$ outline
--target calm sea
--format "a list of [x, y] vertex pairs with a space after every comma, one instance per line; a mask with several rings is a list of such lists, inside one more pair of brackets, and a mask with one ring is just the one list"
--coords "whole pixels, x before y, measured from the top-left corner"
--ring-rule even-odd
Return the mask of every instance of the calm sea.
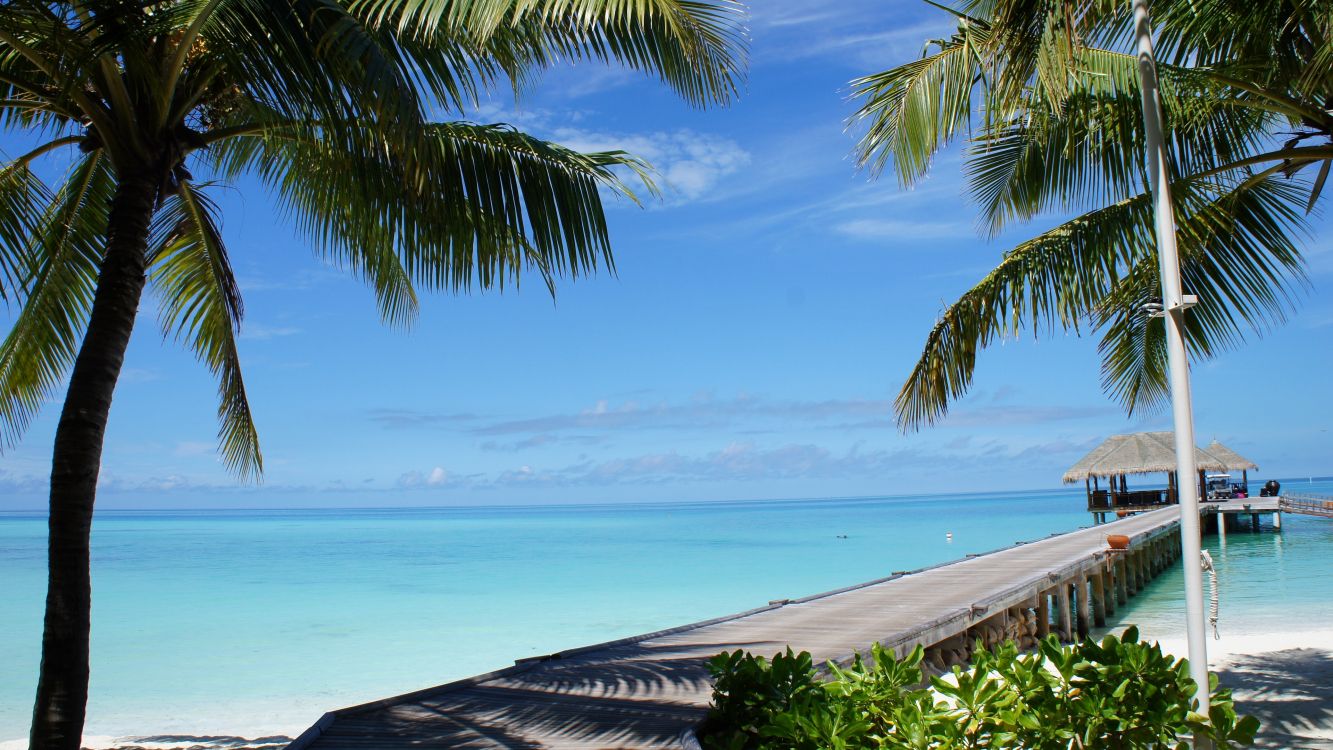
[[[508, 665], [521, 658], [700, 620], [996, 548], [1089, 524], [1081, 490], [993, 494], [687, 504], [309, 511], [104, 512], [96, 518], [93, 539], [94, 610], [92, 680], [87, 735], [212, 734], [295, 734], [329, 709], [393, 695]], [[1333, 596], [1326, 560], [1333, 549], [1333, 522], [1290, 518], [1282, 536], [1230, 534], [1226, 553], [1214, 549], [1224, 581], [1224, 624], [1258, 628], [1283, 621], [1284, 603], [1314, 602], [1327, 623]], [[40, 514], [0, 513], [0, 742], [25, 737], [37, 667], [44, 586], [45, 520]], [[1176, 578], [1167, 576], [1130, 611], [1169, 626]], [[1302, 483], [1299, 489], [1333, 495], [1333, 482]]]

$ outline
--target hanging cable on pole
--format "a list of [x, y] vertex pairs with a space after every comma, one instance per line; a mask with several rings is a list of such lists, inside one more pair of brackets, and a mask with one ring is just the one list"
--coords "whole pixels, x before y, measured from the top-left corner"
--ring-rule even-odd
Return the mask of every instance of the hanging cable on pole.
[[1218, 628], [1220, 605], [1220, 599], [1217, 576], [1214, 564], [1210, 554], [1207, 550], [1203, 550], [1201, 554], [1202, 571], [1208, 573], [1210, 586], [1210, 594], [1208, 623], [1212, 630], [1214, 640], [1220, 640], [1220, 634]]
[[[1162, 112], [1159, 97], [1148, 0], [1132, 0], [1146, 139], [1146, 159], [1155, 211], [1155, 223], [1162, 291], [1162, 316], [1166, 332], [1171, 401], [1174, 421], [1177, 476], [1181, 478], [1179, 489], [1180, 523], [1185, 581], [1185, 606], [1189, 669], [1197, 687], [1198, 713], [1209, 715], [1209, 686], [1203, 599], [1202, 567], [1197, 563], [1202, 553], [1194, 435], [1190, 383], [1183, 331], [1183, 318], [1187, 308], [1196, 302], [1193, 298], [1187, 299], [1182, 292], [1170, 187], [1170, 173], [1162, 127]], [[1206, 746], [1206, 740], [1196, 739], [1196, 747]]]

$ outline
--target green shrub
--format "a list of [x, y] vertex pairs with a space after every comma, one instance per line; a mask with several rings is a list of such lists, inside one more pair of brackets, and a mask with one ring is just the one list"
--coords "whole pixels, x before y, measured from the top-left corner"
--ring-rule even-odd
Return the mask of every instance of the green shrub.
[[1064, 646], [1054, 636], [1041, 642], [1038, 652], [1021, 655], [1012, 643], [990, 650], [978, 647], [969, 668], [954, 667], [951, 675], [923, 680], [921, 647], [900, 660], [876, 643], [868, 660], [857, 656], [849, 668], [828, 664], [829, 676], [821, 680], [808, 653], [776, 655], [770, 660], [739, 651], [720, 654], [709, 663], [716, 682], [712, 707], [699, 735], [707, 750], [840, 750], [846, 748], [886, 748], [896, 750], [960, 750], [976, 748], [1023, 748], [1035, 750], [1173, 748], [1184, 750], [1191, 735], [1209, 736], [1219, 750], [1251, 744], [1259, 722], [1252, 717], [1237, 717], [1229, 690], [1219, 689], [1213, 677], [1209, 717], [1193, 712], [1195, 687], [1186, 662], [1163, 654], [1157, 645], [1139, 642], [1137, 630], [1131, 627], [1122, 636]]

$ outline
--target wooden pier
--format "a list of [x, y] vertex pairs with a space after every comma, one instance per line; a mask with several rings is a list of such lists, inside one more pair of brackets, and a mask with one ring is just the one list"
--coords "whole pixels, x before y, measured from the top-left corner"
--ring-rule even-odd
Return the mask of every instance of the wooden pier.
[[1301, 494], [1290, 494], [1282, 496], [1280, 504], [1280, 512], [1289, 512], [1328, 518], [1333, 518], [1333, 498], [1324, 496]]
[[[521, 661], [507, 669], [388, 699], [331, 712], [289, 745], [290, 750], [332, 750], [408, 748], [697, 748], [692, 731], [705, 714], [712, 689], [705, 662], [719, 652], [740, 649], [767, 655], [789, 648], [810, 651], [817, 661], [846, 661], [877, 641], [902, 654], [919, 645], [927, 647], [927, 663], [938, 669], [968, 659], [975, 639], [988, 645], [1012, 638], [1028, 646], [1052, 631], [1067, 640], [1087, 634], [1179, 557], [1178, 506], [1142, 513], [1105, 524], [805, 598], [776, 601], [753, 611], [640, 636]], [[1108, 551], [1108, 534], [1126, 535], [1132, 542], [1126, 552]], [[1204, 513], [1223, 513], [1220, 505]]]

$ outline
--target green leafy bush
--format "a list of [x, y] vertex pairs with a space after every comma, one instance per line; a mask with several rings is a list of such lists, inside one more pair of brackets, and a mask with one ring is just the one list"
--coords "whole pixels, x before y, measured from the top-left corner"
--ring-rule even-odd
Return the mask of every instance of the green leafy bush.
[[921, 647], [900, 660], [876, 643], [868, 660], [857, 656], [849, 668], [828, 664], [829, 675], [820, 678], [807, 652], [778, 654], [770, 660], [739, 651], [717, 655], [709, 665], [716, 680], [711, 711], [699, 734], [707, 750], [838, 750], [854, 748], [886, 748], [896, 750], [958, 750], [978, 748], [1022, 748], [1035, 750], [1173, 748], [1184, 750], [1191, 735], [1208, 736], [1219, 750], [1252, 744], [1259, 722], [1252, 717], [1237, 717], [1230, 693], [1212, 681], [1209, 717], [1193, 712], [1195, 686], [1185, 661], [1163, 654], [1157, 644], [1142, 643], [1132, 626], [1123, 636], [1065, 646], [1052, 636], [1035, 653], [1021, 654], [1012, 643], [990, 650], [978, 647], [969, 668], [954, 667], [950, 675], [923, 679]]

